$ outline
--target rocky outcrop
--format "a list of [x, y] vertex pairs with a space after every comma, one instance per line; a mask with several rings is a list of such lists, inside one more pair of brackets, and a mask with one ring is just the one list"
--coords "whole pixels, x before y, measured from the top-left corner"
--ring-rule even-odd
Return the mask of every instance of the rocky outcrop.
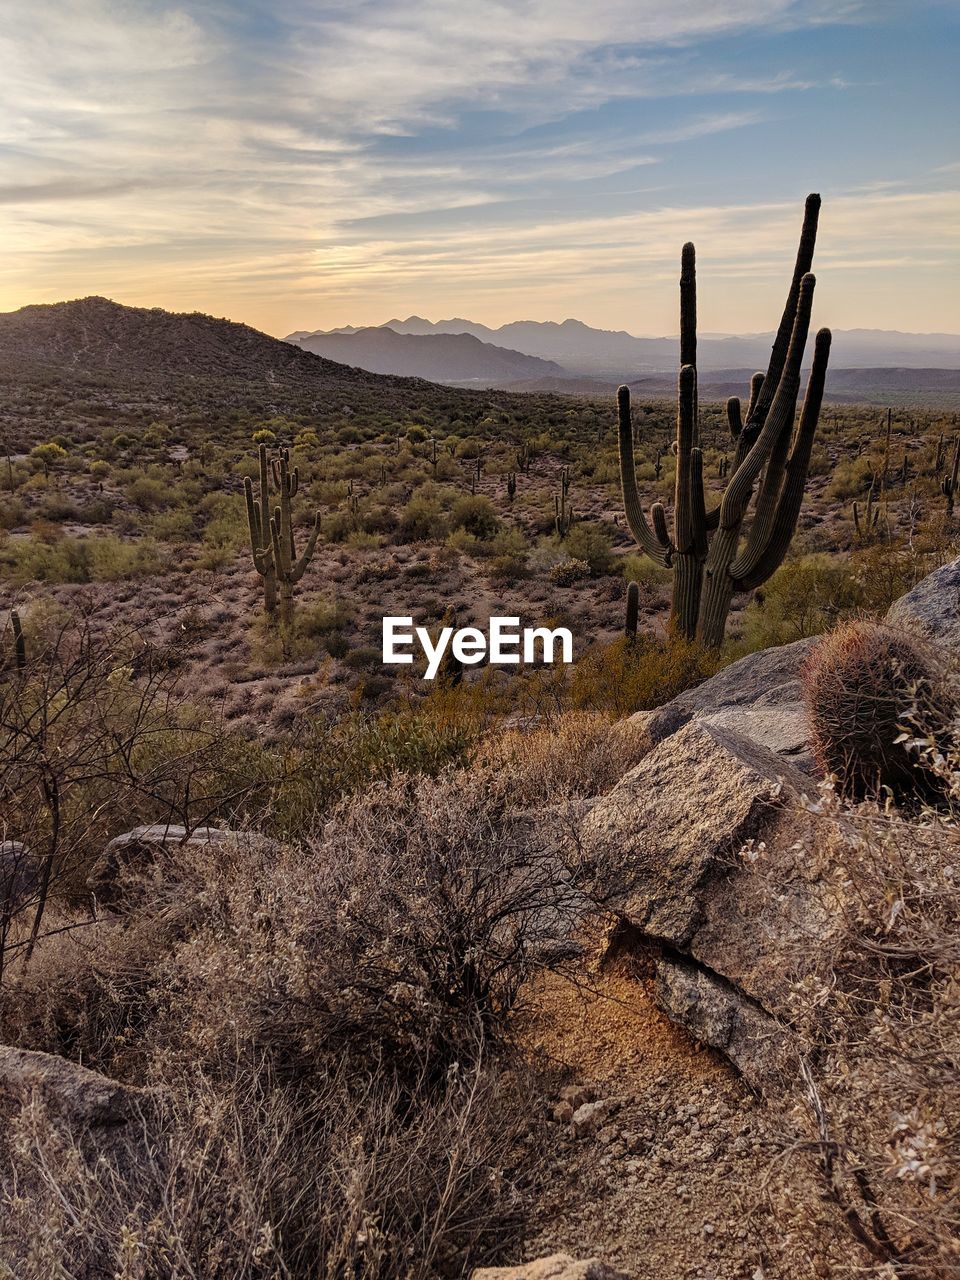
[[930, 640], [957, 651], [960, 646], [960, 557], [936, 569], [890, 607], [886, 616], [888, 623], [898, 627], [904, 627]]
[[803, 796], [815, 787], [803, 772], [767, 748], [711, 721], [694, 718], [652, 751], [593, 807], [580, 828], [585, 852], [597, 870], [618, 913], [645, 938], [658, 944], [656, 997], [668, 1013], [702, 1041], [724, 1051], [757, 1088], [785, 1058], [771, 1048], [785, 1039], [777, 1017], [796, 969], [815, 964], [831, 932], [830, 891], [810, 874], [803, 846]]
[[196, 828], [189, 832], [183, 825], [157, 823], [136, 828], [111, 840], [92, 867], [87, 879], [87, 886], [100, 907], [112, 908], [118, 906], [128, 895], [129, 884], [125, 884], [131, 871], [148, 873], [152, 867], [164, 860], [164, 855], [175, 849], [183, 847], [201, 849], [212, 844], [219, 845], [236, 841], [237, 837], [234, 833], [208, 827]]
[[734, 731], [785, 758], [807, 773], [814, 773], [816, 768], [809, 746], [810, 734], [803, 694], [801, 672], [816, 639], [807, 638], [782, 646], [747, 655], [698, 686], [685, 692], [652, 712], [639, 713], [637, 717], [651, 742], [656, 745], [693, 719]]
[[625, 1273], [615, 1270], [597, 1259], [576, 1260], [566, 1253], [559, 1253], [528, 1263], [505, 1267], [483, 1268], [474, 1271], [470, 1280], [629, 1280]]

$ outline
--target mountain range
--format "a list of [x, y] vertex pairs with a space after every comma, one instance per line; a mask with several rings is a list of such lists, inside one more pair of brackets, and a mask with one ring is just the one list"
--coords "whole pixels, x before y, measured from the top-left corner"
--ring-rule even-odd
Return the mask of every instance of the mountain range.
[[470, 333], [418, 335], [399, 332], [390, 326], [353, 329], [350, 333], [310, 334], [287, 340], [315, 354], [382, 374], [404, 374], [443, 383], [497, 385], [524, 379], [564, 377], [566, 372], [558, 363], [489, 343]]
[[[679, 341], [674, 337], [640, 338], [623, 331], [598, 330], [574, 319], [557, 322], [515, 321], [495, 329], [462, 318], [433, 322], [412, 315], [405, 320], [393, 319], [376, 328], [347, 326], [327, 331], [296, 331], [286, 340], [324, 355], [390, 373], [412, 373], [424, 366], [434, 370], [426, 376], [448, 382], [473, 382], [504, 385], [496, 368], [511, 368], [521, 355], [552, 363], [560, 369], [517, 372], [516, 379], [573, 378], [601, 379], [604, 384], [630, 380], [647, 374], [676, 373]], [[918, 371], [913, 383], [923, 382], [923, 369], [960, 370], [960, 335], [906, 333], [884, 330], [854, 329], [834, 331], [831, 370], [892, 368]], [[698, 365], [701, 375], [764, 367], [768, 359], [773, 333], [737, 335], [706, 334], [698, 342]], [[458, 362], [436, 372], [437, 338], [475, 338], [480, 346], [458, 348]], [[408, 340], [399, 344], [387, 334], [401, 335]], [[376, 351], [377, 365], [366, 364]]]

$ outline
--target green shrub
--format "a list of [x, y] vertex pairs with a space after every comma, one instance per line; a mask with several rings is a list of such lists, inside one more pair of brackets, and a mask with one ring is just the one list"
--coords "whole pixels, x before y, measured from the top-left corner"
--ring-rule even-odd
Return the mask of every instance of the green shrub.
[[570, 558], [585, 562], [589, 565], [591, 574], [598, 575], [609, 573], [613, 566], [612, 541], [606, 530], [592, 523], [575, 523], [564, 540], [564, 546]]
[[461, 528], [482, 541], [492, 538], [500, 527], [500, 522], [495, 508], [490, 499], [482, 495], [465, 495], [456, 499], [451, 510], [450, 517], [451, 526], [455, 529]]
[[442, 540], [448, 531], [448, 522], [447, 517], [437, 497], [420, 491], [412, 496], [401, 512], [398, 524], [398, 535], [403, 541]]

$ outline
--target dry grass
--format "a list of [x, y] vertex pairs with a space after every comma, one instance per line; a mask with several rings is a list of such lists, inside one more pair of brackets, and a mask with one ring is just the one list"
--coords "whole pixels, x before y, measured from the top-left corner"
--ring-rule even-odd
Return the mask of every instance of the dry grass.
[[960, 962], [960, 830], [953, 812], [931, 812], [912, 818], [868, 804], [850, 808], [824, 792], [824, 823], [810, 851], [810, 871], [834, 886], [839, 919], [831, 950], [813, 975], [795, 985], [787, 1013], [806, 1049], [801, 1078], [787, 1082], [785, 1091], [794, 1138], [788, 1153], [807, 1164], [851, 1238], [860, 1244], [863, 1269], [828, 1253], [825, 1241], [808, 1240], [808, 1247], [828, 1265], [830, 1276], [861, 1274], [929, 1280], [960, 1276]]
[[455, 1275], [509, 1246], [520, 1224], [537, 1151], [538, 1114], [529, 1101], [530, 1070], [511, 1049], [513, 1016], [544, 964], [563, 964], [552, 945], [585, 908], [560, 854], [561, 831], [517, 813], [508, 775], [491, 767], [432, 778], [397, 777], [342, 805], [315, 839], [301, 849], [253, 839], [229, 849], [180, 848], [142, 882], [135, 868], [125, 871], [130, 909], [114, 921], [42, 942], [29, 969], [13, 964], [0, 997], [0, 1039], [67, 1055], [118, 1078], [159, 1088], [158, 1114], [146, 1122], [152, 1145], [98, 1154], [32, 1107], [21, 1115], [2, 1182], [0, 1257], [16, 1277], [375, 1277]]

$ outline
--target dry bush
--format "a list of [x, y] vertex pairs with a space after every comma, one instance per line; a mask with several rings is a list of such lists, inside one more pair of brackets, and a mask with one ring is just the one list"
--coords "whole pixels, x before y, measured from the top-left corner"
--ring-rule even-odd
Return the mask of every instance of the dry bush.
[[574, 667], [570, 682], [570, 704], [577, 709], [603, 710], [619, 716], [640, 710], [653, 709], [714, 674], [722, 663], [717, 656], [677, 635], [663, 640], [648, 637], [622, 638], [609, 644], [594, 646]]
[[478, 763], [509, 774], [513, 799], [518, 805], [558, 804], [570, 799], [599, 795], [608, 790], [648, 752], [649, 742], [642, 726], [630, 719], [614, 721], [600, 712], [565, 712], [548, 725], [527, 730], [510, 729], [488, 735], [476, 754]]
[[[862, 1246], [855, 1264], [844, 1250], [834, 1255], [825, 1236], [806, 1239], [808, 1251], [831, 1276], [866, 1274], [912, 1280], [940, 1280], [960, 1276], [960, 910], [960, 831], [954, 814], [930, 813], [911, 819], [866, 803], [851, 809], [827, 792], [820, 808], [827, 816], [809, 853], [810, 872], [833, 886], [836, 911], [829, 952], [814, 974], [795, 984], [786, 1014], [805, 1049], [801, 1077], [785, 1082], [784, 1095], [795, 1137], [789, 1152], [806, 1161], [849, 1239]], [[797, 1221], [791, 1204], [777, 1206], [785, 1219]]]
[[0, 1277], [4, 1280], [105, 1280], [270, 1280], [342, 1276], [431, 1278], [462, 1275], [466, 1259], [481, 1260], [514, 1238], [522, 1217], [527, 1097], [491, 1070], [476, 1064], [450, 1076], [443, 1091], [425, 1086], [411, 1093], [369, 1076], [357, 1081], [333, 1070], [293, 1084], [262, 1071], [254, 1081], [174, 1083], [145, 1130], [96, 1153], [36, 1103], [23, 1109], [10, 1136], [13, 1155], [0, 1192]]
[[511, 1016], [522, 1002], [527, 978], [544, 965], [563, 963], [556, 948], [585, 907], [559, 851], [560, 833], [515, 812], [510, 776], [500, 769], [474, 769], [432, 778], [398, 777], [342, 804], [315, 840], [302, 850], [259, 840], [173, 850], [145, 894], [134, 867], [125, 870], [137, 908], [92, 930], [45, 940], [28, 971], [14, 975], [0, 994], [0, 1040], [66, 1054], [112, 1076], [161, 1088], [161, 1117], [149, 1161], [133, 1153], [93, 1169], [79, 1139], [29, 1111], [2, 1191], [0, 1253], [15, 1275], [186, 1277], [453, 1276], [509, 1247], [519, 1223], [537, 1146], [525, 1071], [511, 1052]]
[[933, 727], [948, 715], [949, 696], [940, 663], [932, 649], [887, 626], [863, 621], [844, 623], [817, 644], [803, 673], [815, 753], [824, 772], [835, 776], [842, 791], [856, 797], [876, 795], [885, 789], [898, 799], [918, 794], [929, 797], [935, 789], [935, 778], [903, 741], [907, 714], [918, 714]]

